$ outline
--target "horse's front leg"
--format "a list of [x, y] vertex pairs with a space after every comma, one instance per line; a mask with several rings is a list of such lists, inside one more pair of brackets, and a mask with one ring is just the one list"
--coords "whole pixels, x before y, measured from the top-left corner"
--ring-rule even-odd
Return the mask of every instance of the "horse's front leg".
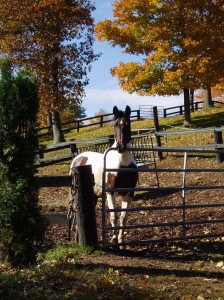
[[[107, 193], [107, 200], [108, 208], [111, 209], [115, 209], [115, 200], [116, 196], [114, 192], [113, 194], [111, 193]], [[113, 210], [113, 212], [110, 212], [110, 222], [112, 227], [115, 227], [117, 222], [116, 214]], [[112, 240], [113, 242], [117, 242], [117, 232], [118, 231], [114, 230], [112, 232]]]
[[[125, 196], [124, 198], [123, 196], [121, 208], [123, 209], [127, 209], [130, 206], [132, 198], [129, 196]], [[121, 212], [120, 217], [120, 226], [125, 226], [127, 221], [127, 211], [125, 210]], [[118, 238], [118, 242], [121, 243], [123, 242], [124, 236], [124, 229], [122, 228], [119, 231]]]

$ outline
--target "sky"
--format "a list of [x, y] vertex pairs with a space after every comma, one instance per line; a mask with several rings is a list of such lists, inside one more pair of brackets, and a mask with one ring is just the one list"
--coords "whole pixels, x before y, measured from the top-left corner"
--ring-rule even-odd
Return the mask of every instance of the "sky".
[[[173, 96], [169, 97], [153, 96], [140, 96], [136, 94], [129, 94], [121, 89], [118, 83], [118, 79], [110, 74], [110, 68], [117, 66], [119, 62], [138, 61], [139, 59], [137, 56], [124, 54], [121, 48], [111, 46], [106, 42], [100, 42], [96, 40], [94, 44], [94, 49], [95, 53], [102, 53], [99, 59], [92, 64], [92, 69], [88, 76], [90, 82], [86, 89], [86, 95], [83, 99], [82, 105], [86, 110], [85, 112], [88, 117], [92, 117], [101, 110], [104, 110], [105, 112], [112, 113], [113, 107], [115, 105], [120, 109], [124, 110], [127, 104], [134, 110], [139, 109], [139, 105], [144, 105], [161, 106], [165, 108], [174, 106], [183, 105], [183, 96]], [[95, 5], [96, 9], [93, 13], [93, 17], [95, 18], [95, 24], [106, 19], [113, 19], [113, 6], [114, 0], [90, 0]]]

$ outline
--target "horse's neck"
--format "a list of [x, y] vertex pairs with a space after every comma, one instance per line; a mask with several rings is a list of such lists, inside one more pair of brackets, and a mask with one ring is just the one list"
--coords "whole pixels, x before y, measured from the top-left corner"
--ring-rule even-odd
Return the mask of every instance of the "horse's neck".
[[[127, 151], [120, 153], [116, 152], [116, 155], [114, 155], [114, 160], [115, 158], [117, 159], [117, 163], [115, 164], [119, 165], [116, 167], [125, 166], [129, 166], [133, 161], [133, 157], [131, 151]], [[111, 148], [116, 147], [116, 142], [115, 141], [114, 143]], [[131, 143], [130, 143], [126, 146], [130, 147]]]

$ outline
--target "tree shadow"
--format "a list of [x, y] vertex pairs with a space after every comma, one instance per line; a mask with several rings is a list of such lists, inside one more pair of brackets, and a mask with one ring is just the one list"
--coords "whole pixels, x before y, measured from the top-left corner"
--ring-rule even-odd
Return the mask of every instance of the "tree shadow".
[[168, 189], [163, 191], [153, 190], [152, 192], [152, 190], [140, 193], [136, 193], [133, 198], [133, 202], [134, 201], [151, 200], [156, 199], [167, 196], [177, 193], [179, 192], [176, 190], [172, 190], [172, 188], [170, 188]]
[[164, 260], [180, 262], [198, 261], [205, 260], [211, 260], [214, 262], [218, 262], [224, 254], [224, 242], [206, 241], [195, 240], [193, 241], [182, 241], [166, 242], [162, 242], [152, 243], [147, 246], [143, 247], [134, 247], [130, 250], [121, 250], [117, 248], [111, 248], [107, 250], [119, 256], [123, 256], [141, 258], [159, 259]]
[[[184, 278], [193, 277], [204, 277], [208, 279], [224, 279], [224, 271], [214, 268], [204, 269], [200, 267], [200, 263], [212, 261], [213, 264], [220, 261], [222, 255], [224, 255], [224, 242], [203, 242], [195, 241], [193, 242], [179, 242], [166, 244], [162, 243], [140, 250], [132, 251], [134, 250], [120, 250], [117, 248], [106, 250], [106, 253], [115, 254], [114, 261], [116, 261], [116, 256], [127, 259], [139, 258], [139, 261], [133, 261], [133, 264], [127, 265], [117, 263], [113, 264], [111, 259], [105, 262], [95, 264], [90, 263], [84, 266], [84, 268], [88, 267], [89, 269], [94, 270], [100, 266], [107, 269], [110, 268], [116, 268], [116, 270], [120, 270], [128, 275], [135, 275], [166, 276], [174, 276]], [[169, 268], [164, 267], [164, 262], [165, 263], [174, 262], [174, 264], [169, 265]], [[147, 260], [153, 261], [147, 266]], [[190, 266], [186, 268], [186, 263]], [[144, 258], [146, 263], [144, 265]], [[153, 262], [154, 259], [155, 265]]]

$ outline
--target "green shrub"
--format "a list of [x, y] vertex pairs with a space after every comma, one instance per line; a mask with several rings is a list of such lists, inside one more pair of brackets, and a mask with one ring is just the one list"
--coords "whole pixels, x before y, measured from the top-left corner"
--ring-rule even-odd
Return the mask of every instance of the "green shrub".
[[25, 70], [19, 71], [16, 77], [12, 76], [10, 65], [8, 61], [3, 61], [1, 67], [0, 94], [0, 256], [5, 259], [13, 265], [25, 265], [35, 261], [37, 252], [44, 236], [44, 224], [38, 206], [38, 191], [35, 185], [34, 177], [35, 171], [34, 165], [35, 153], [38, 144], [35, 130], [39, 100], [35, 80], [27, 75]]

